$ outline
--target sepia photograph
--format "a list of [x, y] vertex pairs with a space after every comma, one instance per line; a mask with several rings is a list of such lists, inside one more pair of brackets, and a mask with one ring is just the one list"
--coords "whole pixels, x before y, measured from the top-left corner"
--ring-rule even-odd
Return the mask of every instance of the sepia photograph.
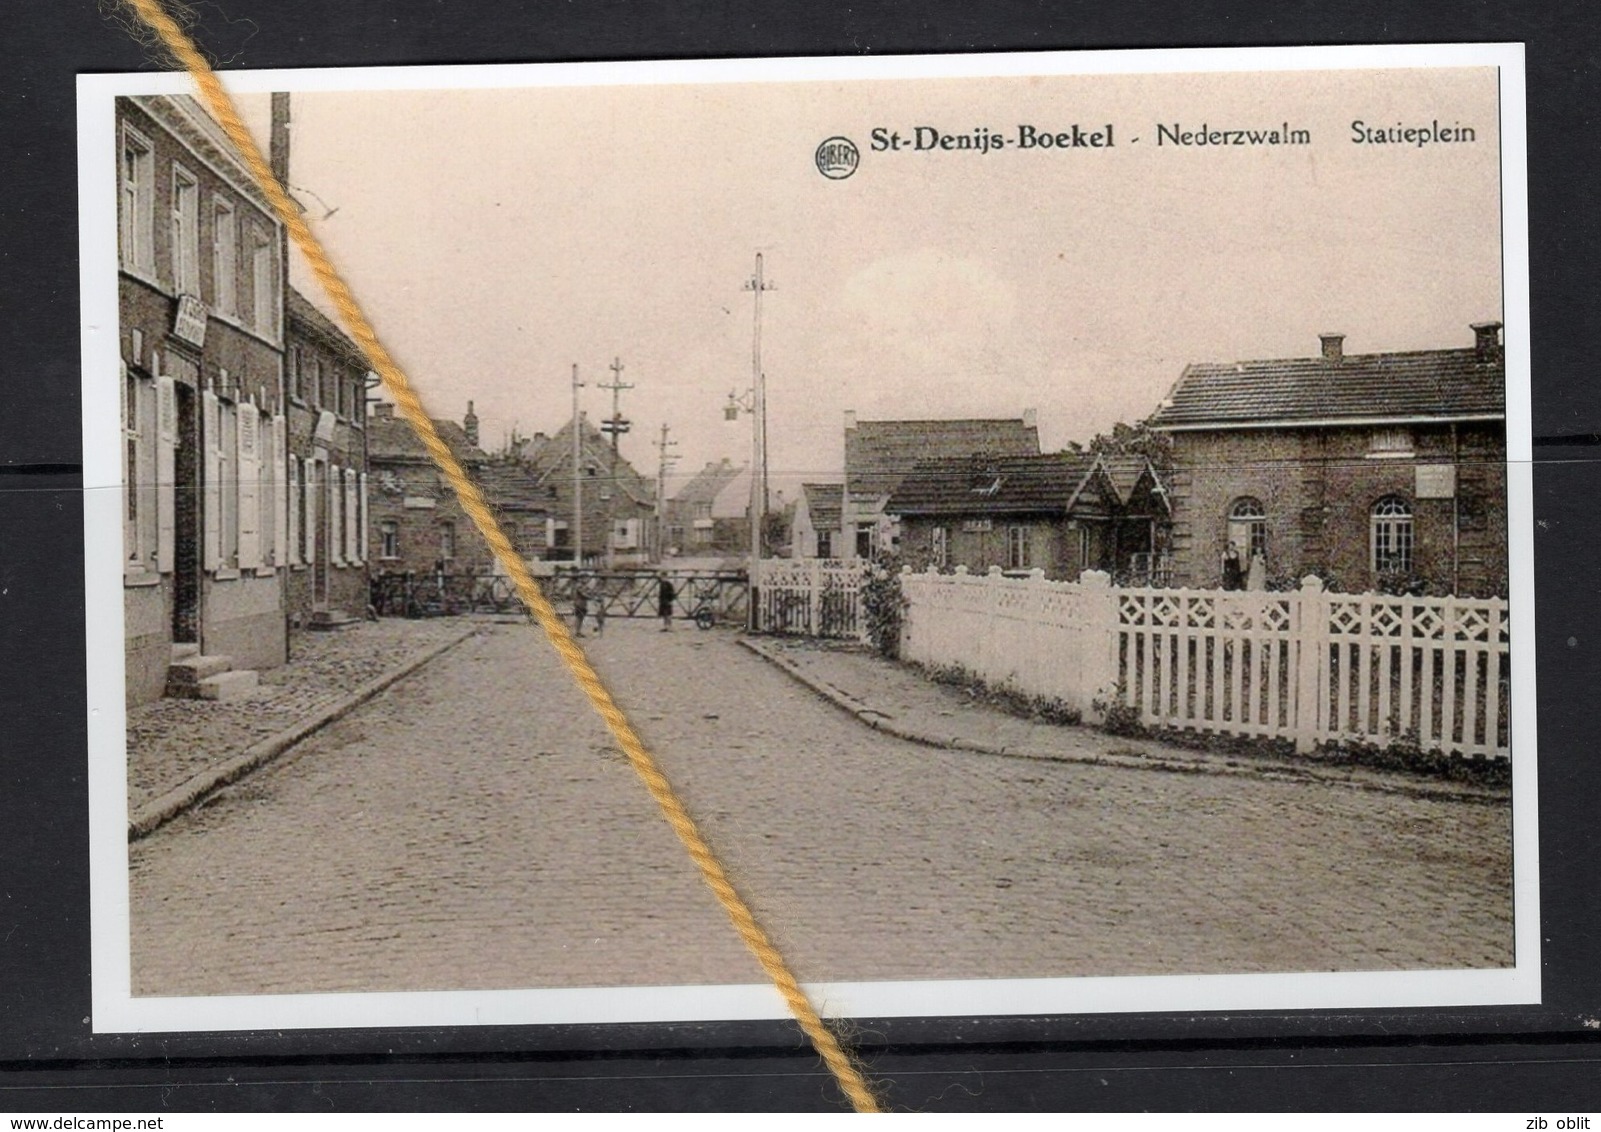
[[[450, 450], [824, 1013], [878, 1016], [1538, 1002], [1527, 284], [1520, 51], [1492, 45], [257, 73], [228, 76], [272, 174], [323, 243]], [[175, 77], [80, 79], [96, 1027], [116, 1030], [776, 1017], [784, 1008], [710, 890], [221, 126]]]

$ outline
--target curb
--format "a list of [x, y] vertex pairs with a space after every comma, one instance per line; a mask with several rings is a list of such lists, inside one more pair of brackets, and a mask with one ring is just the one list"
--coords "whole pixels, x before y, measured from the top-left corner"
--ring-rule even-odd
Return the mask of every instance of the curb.
[[1249, 777], [1267, 781], [1324, 783], [1361, 790], [1426, 799], [1500, 803], [1510, 799], [1510, 793], [1470, 788], [1449, 788], [1376, 779], [1365, 781], [1316, 768], [1278, 764], [1253, 765], [1236, 761], [1222, 762], [1202, 756], [1187, 758], [1127, 755], [1110, 752], [1080, 754], [998, 746], [957, 736], [945, 737], [896, 722], [892, 716], [867, 706], [864, 702], [810, 675], [804, 669], [757, 639], [741, 636], [739, 643], [830, 703], [876, 731], [919, 745], [1010, 758], [1226, 777]]
[[478, 633], [480, 627], [473, 625], [453, 638], [429, 648], [359, 687], [353, 692], [271, 736], [257, 742], [223, 763], [207, 768], [144, 806], [130, 818], [128, 828], [129, 842], [140, 839], [194, 806], [212, 793], [272, 761], [325, 726], [343, 717], [387, 688]]

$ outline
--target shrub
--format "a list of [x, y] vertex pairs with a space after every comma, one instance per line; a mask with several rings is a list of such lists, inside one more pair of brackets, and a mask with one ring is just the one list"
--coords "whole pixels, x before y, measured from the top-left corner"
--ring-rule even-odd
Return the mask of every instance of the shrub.
[[1097, 696], [1092, 702], [1092, 707], [1101, 718], [1101, 728], [1109, 734], [1122, 737], [1138, 737], [1147, 734], [1147, 729], [1141, 719], [1141, 711], [1138, 705], [1127, 702], [1127, 687], [1125, 682], [1120, 681], [1111, 696]]
[[1060, 699], [1029, 693], [1008, 685], [992, 685], [976, 674], [959, 665], [920, 668], [924, 675], [934, 683], [964, 690], [974, 700], [1021, 718], [1062, 726], [1077, 726], [1083, 721], [1081, 713]]
[[901, 632], [907, 603], [903, 593], [898, 569], [893, 559], [881, 558], [874, 561], [868, 569], [862, 592], [862, 600], [868, 638], [879, 655], [889, 659], [899, 658]]

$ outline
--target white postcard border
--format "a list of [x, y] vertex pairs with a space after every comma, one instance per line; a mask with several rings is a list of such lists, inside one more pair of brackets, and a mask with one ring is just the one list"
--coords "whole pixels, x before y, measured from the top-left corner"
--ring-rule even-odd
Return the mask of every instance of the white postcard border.
[[[1533, 591], [1533, 500], [1525, 89], [1521, 44], [1391, 45], [1387, 46], [1148, 50], [1104, 52], [237, 71], [222, 77], [238, 93], [610, 85], [617, 83], [841, 82], [873, 79], [1469, 67], [1497, 67], [1501, 77], [1503, 287], [1506, 355], [1512, 705], [1515, 967], [1488, 971], [1419, 971], [846, 983], [809, 986], [825, 1014], [868, 1018], [1150, 1012], [1439, 1007], [1538, 1003], [1541, 999]], [[771, 985], [606, 988], [163, 998], [134, 998], [131, 988], [120, 500], [122, 474], [114, 383], [119, 369], [113, 99], [124, 94], [192, 94], [186, 74], [79, 75], [78, 94], [83, 423], [93, 1007], [95, 1032], [235, 1031], [325, 1028], [756, 1020], [786, 1018], [786, 1007]]]

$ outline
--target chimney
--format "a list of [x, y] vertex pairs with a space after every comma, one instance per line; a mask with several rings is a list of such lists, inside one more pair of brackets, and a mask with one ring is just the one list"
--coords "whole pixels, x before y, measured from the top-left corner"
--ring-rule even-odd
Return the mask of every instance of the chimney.
[[1022, 423], [1025, 428], [1037, 428], [1037, 409], [1033, 408], [1026, 408], [1022, 414]]
[[474, 411], [474, 402], [469, 400], [467, 412], [463, 420], [463, 427], [469, 444], [475, 447], [479, 445], [479, 420]]
[[844, 426], [847, 431], [857, 428], [857, 415], [855, 410], [846, 410], [844, 414]]
[[372, 406], [372, 415], [374, 419], [389, 420], [394, 419], [394, 410], [395, 406], [391, 403], [385, 402], [374, 402]]
[[1481, 362], [1493, 362], [1500, 361], [1502, 357], [1502, 343], [1501, 339], [1502, 323], [1493, 321], [1473, 324], [1472, 328], [1475, 334], [1475, 347], [1477, 360]]
[[271, 96], [271, 110], [269, 144], [269, 162], [273, 175], [287, 192], [289, 182], [290, 142], [290, 95], [286, 92], [273, 92]]
[[1344, 335], [1340, 333], [1324, 333], [1320, 336], [1322, 359], [1328, 362], [1337, 363], [1343, 360], [1343, 343]]

